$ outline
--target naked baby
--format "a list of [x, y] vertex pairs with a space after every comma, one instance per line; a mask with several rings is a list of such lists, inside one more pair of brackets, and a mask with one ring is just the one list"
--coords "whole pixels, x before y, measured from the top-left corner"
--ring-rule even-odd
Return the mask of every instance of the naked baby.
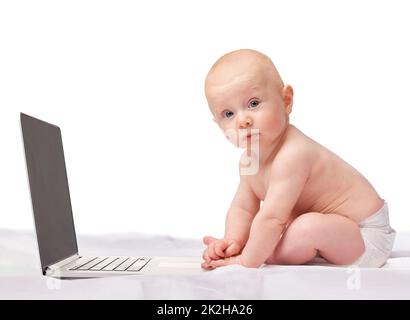
[[[237, 146], [245, 146], [244, 154], [239, 162], [240, 182], [226, 217], [224, 238], [218, 239], [208, 236], [204, 237], [205, 250], [203, 256], [202, 268], [210, 269], [231, 264], [238, 264], [248, 267], [259, 267], [265, 264], [304, 264], [319, 256], [334, 265], [356, 265], [362, 267], [380, 267], [385, 263], [393, 247], [396, 232], [390, 227], [387, 203], [379, 195], [367, 179], [349, 164], [328, 149], [313, 140], [289, 123], [293, 102], [293, 88], [289, 85], [285, 85], [271, 60], [265, 55], [257, 51], [245, 49], [228, 53], [217, 60], [208, 73], [205, 82], [205, 94], [214, 119], [227, 138]], [[247, 170], [253, 162], [255, 170]]]

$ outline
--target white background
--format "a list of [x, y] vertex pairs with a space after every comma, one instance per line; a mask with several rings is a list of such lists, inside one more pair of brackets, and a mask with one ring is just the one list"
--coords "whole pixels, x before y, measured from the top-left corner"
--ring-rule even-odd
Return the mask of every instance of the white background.
[[253, 48], [271, 56], [285, 82], [294, 86], [295, 102], [291, 122], [314, 139], [334, 151], [362, 172], [389, 203], [393, 227], [400, 231], [410, 230], [409, 181], [409, 110], [410, 56], [409, 35], [410, 25], [408, 1], [100, 1], [0, 1], [0, 228], [34, 229], [19, 120], [19, 111], [59, 125], [62, 131], [76, 230], [81, 233], [124, 232], [130, 231], [199, 238], [206, 234], [223, 236], [225, 214], [238, 184], [237, 161], [240, 151], [231, 146], [211, 119], [203, 91], [204, 76], [215, 60], [224, 53], [241, 48]]

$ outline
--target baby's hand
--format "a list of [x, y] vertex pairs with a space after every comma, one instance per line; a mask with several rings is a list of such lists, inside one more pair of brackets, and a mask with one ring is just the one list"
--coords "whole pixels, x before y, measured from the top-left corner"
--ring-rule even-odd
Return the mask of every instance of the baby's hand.
[[207, 236], [203, 238], [204, 244], [208, 246], [204, 251], [203, 258], [206, 261], [202, 265], [202, 267], [207, 268], [212, 268], [209, 263], [213, 260], [218, 260], [230, 257], [239, 254], [241, 250], [241, 247], [237, 241], [230, 239], [218, 239], [211, 237]]

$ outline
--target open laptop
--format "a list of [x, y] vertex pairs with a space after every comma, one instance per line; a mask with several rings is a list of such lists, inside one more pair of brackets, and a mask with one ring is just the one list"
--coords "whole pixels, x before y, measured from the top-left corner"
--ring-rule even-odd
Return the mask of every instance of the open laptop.
[[127, 256], [83, 256], [79, 255], [72, 211], [60, 128], [54, 125], [21, 113], [21, 123], [29, 182], [33, 209], [35, 226], [42, 270], [43, 275], [59, 278], [82, 278], [145, 274], [172, 274], [176, 273], [183, 274], [202, 273], [200, 258], [185, 257]]

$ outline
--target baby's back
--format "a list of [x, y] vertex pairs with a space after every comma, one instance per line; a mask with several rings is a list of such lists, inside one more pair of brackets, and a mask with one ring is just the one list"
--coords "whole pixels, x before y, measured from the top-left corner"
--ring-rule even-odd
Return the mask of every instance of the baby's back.
[[[326, 148], [305, 135], [294, 126], [289, 126], [285, 141], [283, 147], [287, 144], [297, 144], [297, 147], [303, 149], [300, 161], [307, 161], [308, 156], [311, 164], [308, 180], [294, 208], [292, 217], [308, 212], [335, 213], [345, 216], [357, 222], [359, 222], [377, 211], [383, 205], [383, 201], [366, 178], [348, 163]], [[276, 157], [281, 156], [280, 151]]]

